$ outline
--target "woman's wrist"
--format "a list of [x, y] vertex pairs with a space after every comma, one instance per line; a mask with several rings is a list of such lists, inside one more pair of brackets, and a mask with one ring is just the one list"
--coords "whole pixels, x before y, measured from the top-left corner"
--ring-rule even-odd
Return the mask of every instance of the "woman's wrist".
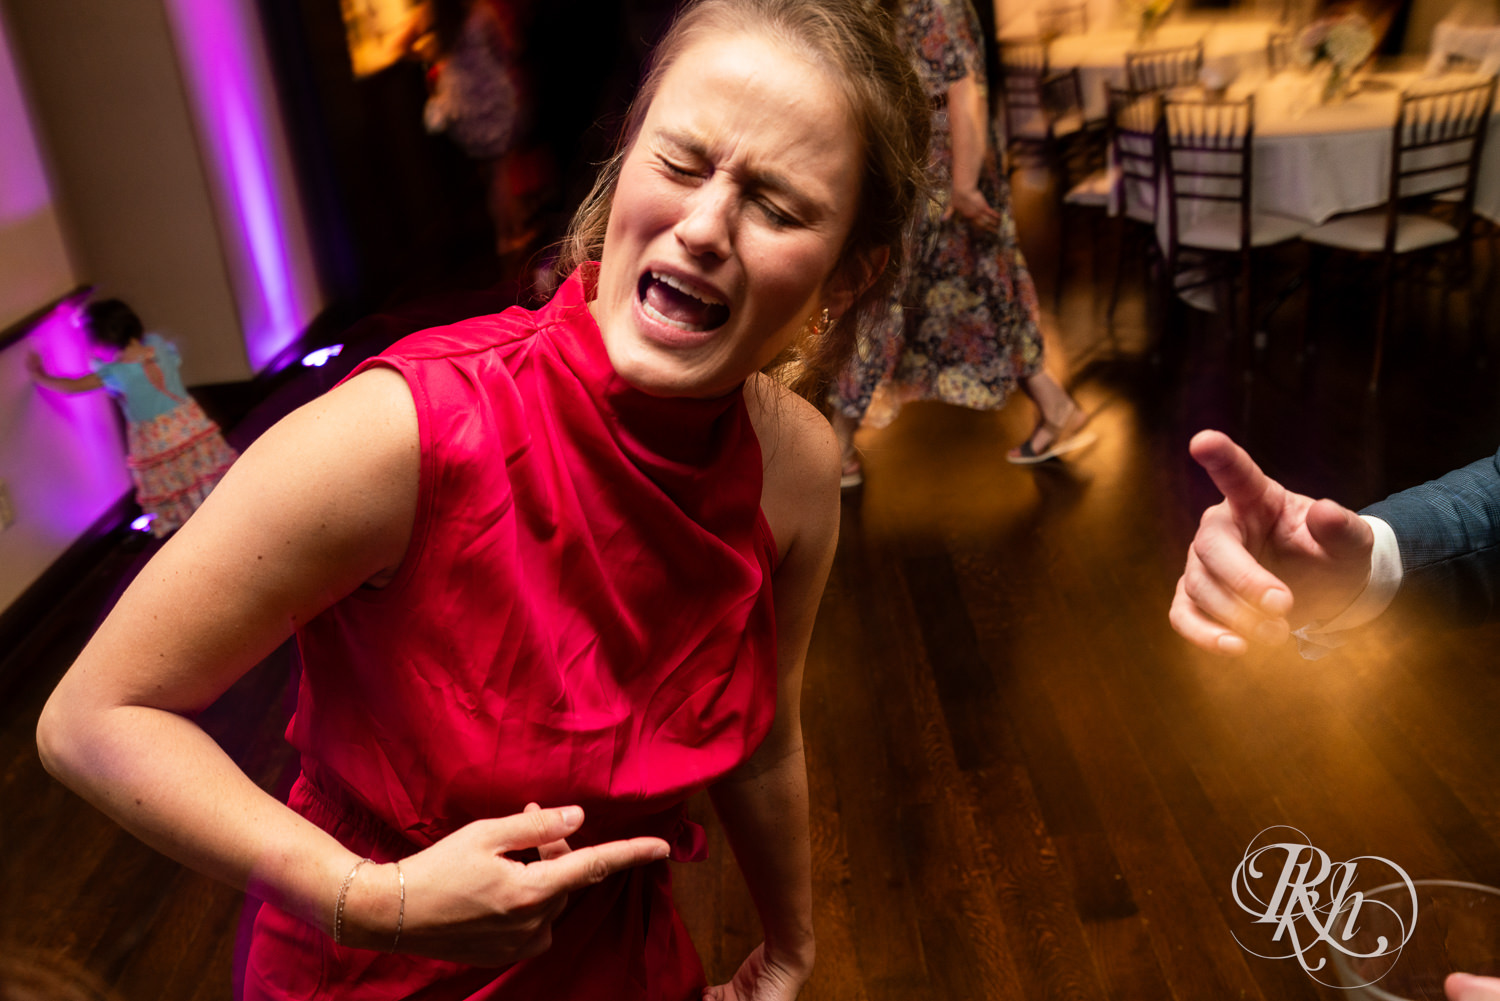
[[764, 954], [767, 962], [781, 969], [805, 982], [810, 976], [815, 963], [816, 946], [813, 934], [810, 930], [792, 939], [774, 938], [768, 934], [764, 943]]
[[355, 860], [340, 881], [338, 895], [334, 898], [330, 933], [338, 944], [350, 948], [390, 952], [398, 949], [405, 918], [407, 885], [399, 863], [380, 864], [364, 860]]

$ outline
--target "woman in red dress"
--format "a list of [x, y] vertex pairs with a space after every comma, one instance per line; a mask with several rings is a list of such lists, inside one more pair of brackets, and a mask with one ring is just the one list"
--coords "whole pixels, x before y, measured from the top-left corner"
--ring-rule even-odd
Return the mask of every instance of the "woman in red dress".
[[[813, 966], [807, 788], [798, 714], [803, 659], [837, 535], [839, 455], [832, 431], [812, 406], [761, 372], [790, 358], [832, 373], [892, 285], [921, 178], [926, 104], [886, 22], [859, 0], [708, 0], [689, 9], [665, 37], [612, 160], [575, 222], [571, 275], [546, 307], [477, 318], [405, 339], [257, 440], [196, 515], [137, 578], [48, 701], [37, 734], [47, 768], [140, 837], [183, 862], [263, 898], [247, 962], [246, 998], [795, 998]], [[701, 858], [702, 834], [683, 818], [682, 801], [707, 787], [759, 908], [766, 936], [729, 983], [710, 987], [673, 905], [665, 858]], [[289, 735], [303, 769], [286, 805], [257, 788], [192, 718], [293, 632], [305, 666]]]

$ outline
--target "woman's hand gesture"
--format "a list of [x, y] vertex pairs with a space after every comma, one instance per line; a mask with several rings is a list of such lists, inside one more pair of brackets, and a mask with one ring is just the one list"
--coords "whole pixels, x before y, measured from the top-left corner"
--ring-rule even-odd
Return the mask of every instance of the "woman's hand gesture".
[[763, 943], [749, 955], [729, 983], [707, 988], [702, 995], [703, 1001], [795, 1001], [807, 977], [807, 973], [799, 974], [778, 964], [767, 958]]
[[[618, 871], [667, 857], [669, 846], [659, 838], [641, 837], [571, 850], [565, 839], [583, 823], [583, 809], [573, 806], [545, 810], [531, 803], [521, 815], [476, 821], [402, 861], [406, 900], [399, 951], [476, 966], [498, 967], [541, 954], [551, 946], [551, 925], [565, 909], [569, 893], [599, 882]], [[390, 949], [400, 900], [394, 867], [388, 874], [360, 878], [350, 892], [344, 917], [344, 943], [360, 948]], [[506, 856], [534, 849], [541, 858], [528, 864]]]

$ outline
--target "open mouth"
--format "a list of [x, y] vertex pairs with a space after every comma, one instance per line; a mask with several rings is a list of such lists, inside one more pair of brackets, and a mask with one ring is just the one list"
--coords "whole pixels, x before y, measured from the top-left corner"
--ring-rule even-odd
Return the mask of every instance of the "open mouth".
[[726, 323], [731, 313], [728, 305], [713, 299], [705, 299], [701, 292], [689, 289], [685, 283], [671, 275], [658, 271], [652, 270], [643, 274], [638, 285], [638, 296], [647, 315], [653, 319], [681, 330], [698, 333], [710, 331]]

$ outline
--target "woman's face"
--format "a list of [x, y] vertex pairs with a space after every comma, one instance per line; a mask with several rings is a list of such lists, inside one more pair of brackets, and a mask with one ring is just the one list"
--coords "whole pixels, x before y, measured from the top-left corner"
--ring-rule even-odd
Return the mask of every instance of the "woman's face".
[[637, 137], [623, 163], [608, 222], [593, 313], [615, 370], [632, 386], [654, 394], [708, 397], [724, 394], [771, 360], [825, 307], [836, 317], [848, 308], [857, 290], [833, 272], [852, 224], [858, 201], [863, 147], [842, 94], [821, 68], [759, 34], [719, 34], [698, 38], [667, 69]]

